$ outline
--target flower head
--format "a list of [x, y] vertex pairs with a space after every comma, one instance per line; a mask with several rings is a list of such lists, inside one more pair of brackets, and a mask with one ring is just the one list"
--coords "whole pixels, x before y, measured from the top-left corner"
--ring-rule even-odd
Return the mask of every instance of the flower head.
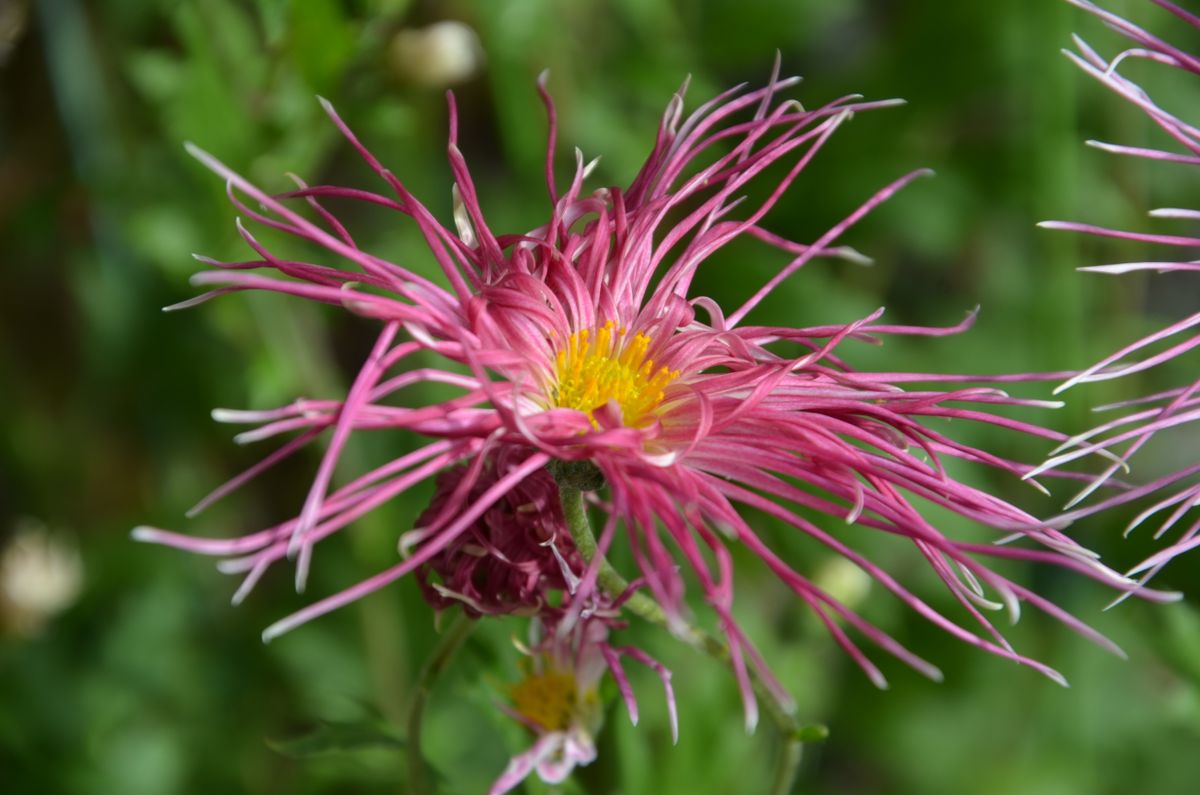
[[490, 795], [507, 793], [534, 771], [546, 783], [556, 784], [565, 780], [574, 767], [588, 765], [597, 758], [594, 740], [604, 721], [599, 686], [605, 672], [611, 673], [624, 699], [631, 721], [636, 725], [638, 718], [637, 702], [619, 659], [627, 655], [656, 671], [665, 689], [673, 736], [678, 736], [670, 674], [661, 664], [635, 647], [613, 647], [608, 640], [610, 630], [621, 627], [617, 611], [619, 603], [602, 598], [590, 606], [585, 617], [564, 630], [559, 612], [532, 621], [529, 646], [521, 648], [527, 657], [523, 678], [511, 688], [508, 713], [531, 731], [535, 743], [526, 751], [514, 757], [490, 790]]
[[[978, 376], [858, 371], [842, 356], [842, 345], [900, 335], [943, 336], [970, 327], [930, 328], [881, 323], [882, 309], [848, 323], [802, 327], [767, 326], [750, 320], [763, 299], [815, 257], [863, 258], [838, 242], [859, 219], [925, 172], [910, 172], [882, 188], [816, 240], [796, 243], [759, 224], [838, 128], [854, 115], [894, 104], [846, 97], [809, 109], [779, 95], [797, 82], [774, 75], [763, 89], [734, 88], [683, 116], [683, 90], [670, 101], [647, 161], [628, 186], [584, 190], [591, 168], [579, 154], [570, 184], [561, 192], [554, 171], [555, 113], [543, 86], [551, 133], [545, 169], [551, 209], [546, 224], [524, 234], [499, 234], [490, 228], [457, 142], [457, 115], [451, 100], [449, 160], [454, 175], [455, 231], [444, 226], [371, 154], [327, 104], [332, 120], [394, 195], [302, 184], [286, 194], [268, 195], [195, 146], [189, 151], [228, 181], [230, 198], [247, 220], [311, 242], [343, 258], [346, 269], [278, 258], [239, 226], [256, 259], [212, 265], [193, 280], [214, 289], [185, 306], [221, 293], [260, 288], [333, 304], [382, 323], [376, 345], [343, 400], [303, 401], [269, 411], [217, 412], [216, 419], [260, 424], [246, 440], [298, 433], [261, 464], [218, 491], [219, 496], [324, 432], [330, 443], [297, 517], [239, 539], [210, 541], [143, 527], [137, 537], [228, 558], [222, 570], [247, 574], [238, 599], [272, 564], [295, 555], [298, 586], [303, 586], [314, 546], [380, 504], [447, 470], [438, 497], [396, 564], [275, 624], [263, 633], [267, 640], [425, 567], [439, 572], [444, 587], [475, 600], [478, 613], [512, 601], [479, 588], [497, 575], [523, 605], [548, 583], [570, 585], [559, 631], [568, 631], [602, 593], [596, 582], [606, 553], [622, 534], [645, 590], [679, 633], [687, 626], [686, 583], [697, 583], [725, 638], [751, 727], [757, 718], [751, 671], [786, 705], [788, 698], [734, 618], [732, 544], [749, 549], [816, 614], [843, 648], [882, 687], [884, 676], [853, 639], [848, 628], [933, 678], [939, 671], [827, 593], [772, 548], [741, 511], [758, 511], [845, 556], [925, 618], [964, 641], [1058, 677], [1053, 670], [1012, 650], [987, 614], [1031, 604], [1103, 644], [1108, 642], [1048, 600], [987, 566], [989, 558], [1014, 559], [1064, 566], [1124, 591], [1134, 587], [1062, 532], [1009, 503], [951, 476], [944, 463], [955, 459], [1020, 479], [1033, 468], [954, 439], [945, 420], [986, 424], [1060, 442], [1064, 435], [1005, 415], [1007, 408], [1045, 404], [1011, 396]], [[545, 469], [582, 462], [605, 488], [589, 496], [589, 507], [604, 517], [595, 553], [571, 583], [560, 560], [532, 550], [530, 538], [561, 538], [546, 492]], [[445, 276], [439, 283], [361, 249], [323, 203], [356, 199], [391, 208], [415, 222]], [[739, 306], [728, 308], [693, 290], [693, 278], [717, 251], [739, 237], [756, 240], [781, 252], [784, 265]], [[867, 532], [897, 537], [924, 559], [962, 607], [954, 619], [935, 609], [855, 547]], [[400, 428], [426, 437], [424, 445], [336, 489], [330, 487], [334, 467], [351, 433]], [[510, 540], [542, 565], [543, 580], [517, 587], [499, 564]], [[460, 394], [420, 408], [396, 405], [388, 399], [420, 381], [450, 384]], [[920, 512], [923, 504], [963, 517], [983, 530], [975, 538], [954, 538]], [[745, 201], [746, 186], [777, 163], [786, 167], [780, 182], [757, 204]], [[519, 512], [531, 495], [547, 512], [534, 536], [520, 526]], [[493, 560], [471, 562], [462, 556], [483, 539], [493, 546]], [[445, 366], [411, 366], [419, 350], [439, 355]], [[1026, 545], [988, 543], [1014, 535]], [[990, 380], [1022, 381], [1039, 376], [1015, 375]]]
[[[1108, 27], [1131, 41], [1133, 45], [1107, 60], [1076, 35], [1077, 52], [1066, 53], [1084, 71], [1145, 114], [1173, 141], [1174, 151], [1088, 141], [1093, 146], [1109, 152], [1179, 165], [1200, 166], [1200, 129], [1157, 104], [1149, 94], [1119, 71], [1126, 62], [1147, 61], [1200, 78], [1200, 58], [1190, 54], [1128, 21], [1086, 0], [1067, 0], [1103, 20]], [[1102, 454], [1112, 463], [1077, 495], [1068, 507], [1079, 504], [1119, 473], [1159, 433], [1200, 421], [1200, 378], [1171, 389], [1100, 408], [1124, 413], [1064, 442], [1044, 466], [1060, 466], [1086, 456]], [[1059, 392], [1076, 385], [1130, 376], [1193, 354], [1200, 345], [1200, 311], [1127, 345], [1061, 384]], [[1062, 524], [1152, 495], [1156, 501], [1130, 521], [1127, 532], [1157, 516], [1162, 518], [1155, 535], [1156, 539], [1178, 525], [1200, 498], [1200, 464], [1192, 464], [1145, 484], [1070, 511], [1058, 522]], [[1184, 249], [1200, 248], [1200, 237], [1174, 234], [1151, 234], [1110, 229], [1081, 223], [1045, 222], [1044, 227]], [[1185, 526], [1174, 543], [1142, 562], [1131, 571], [1144, 584], [1177, 555], [1200, 545], [1200, 520]], [[1200, 262], [1163, 259], [1085, 267], [1080, 270], [1109, 274], [1124, 274], [1136, 272], [1183, 273], [1200, 271]], [[1167, 208], [1151, 211], [1154, 218], [1193, 221], [1200, 218], [1199, 210]], [[1200, 18], [1165, 0], [1153, 0], [1195, 30], [1200, 30]]]

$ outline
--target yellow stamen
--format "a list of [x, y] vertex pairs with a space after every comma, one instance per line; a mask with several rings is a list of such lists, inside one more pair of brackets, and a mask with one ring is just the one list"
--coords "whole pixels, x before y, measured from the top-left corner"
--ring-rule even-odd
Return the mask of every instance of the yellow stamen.
[[549, 731], [563, 731], [570, 727], [578, 705], [576, 682], [572, 674], [552, 670], [538, 674], [531, 673], [512, 687], [511, 694], [514, 708], [519, 714]]
[[590, 414], [614, 399], [620, 407], [626, 425], [637, 426], [662, 400], [666, 388], [680, 373], [663, 366], [656, 368], [653, 360], [646, 357], [652, 339], [640, 332], [627, 339], [626, 329], [616, 327], [612, 320], [594, 332], [587, 329], [571, 334], [566, 344], [557, 352], [556, 381], [552, 396], [555, 407], [576, 409]]

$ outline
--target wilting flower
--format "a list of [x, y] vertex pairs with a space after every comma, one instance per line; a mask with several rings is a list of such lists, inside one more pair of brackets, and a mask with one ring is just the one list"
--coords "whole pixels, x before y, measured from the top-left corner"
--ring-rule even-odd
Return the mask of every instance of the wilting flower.
[[[1200, 77], [1200, 57], [1185, 52], [1128, 21], [1085, 0], [1067, 0], [1101, 19], [1111, 28], [1132, 41], [1134, 45], [1107, 60], [1077, 36], [1078, 53], [1067, 53], [1082, 69], [1147, 115], [1177, 146], [1172, 151], [1088, 141], [1093, 146], [1109, 152], [1187, 166], [1200, 166], [1200, 129], [1158, 105], [1143, 89], [1120, 73], [1120, 67], [1128, 61], [1149, 61]], [[1045, 466], [1057, 466], [1101, 452], [1113, 462], [1077, 496], [1071, 505], [1081, 502], [1116, 475], [1158, 433], [1200, 421], [1200, 378], [1174, 388], [1104, 407], [1109, 410], [1126, 410], [1121, 416], [1067, 440]], [[1121, 348], [1059, 386], [1058, 392], [1078, 384], [1108, 380], [1143, 372], [1189, 353], [1200, 344], [1200, 311]], [[1065, 514], [1062, 521], [1070, 521], [1154, 494], [1157, 500], [1131, 520], [1129, 531], [1158, 515], [1163, 516], [1156, 538], [1178, 525], [1200, 497], [1200, 462]], [[1200, 237], [1172, 234], [1151, 234], [1117, 230], [1076, 223], [1048, 222], [1042, 226], [1184, 249], [1200, 248]], [[1151, 579], [1172, 557], [1200, 545], [1200, 520], [1187, 525], [1176, 542], [1136, 566], [1130, 574], [1141, 574], [1141, 583]], [[1172, 261], [1142, 261], [1086, 267], [1080, 270], [1111, 274], [1151, 271], [1160, 273], [1200, 271], [1199, 261]], [[1195, 222], [1200, 218], [1200, 210], [1168, 208], [1151, 211], [1152, 217]], [[1200, 18], [1165, 0], [1153, 1], [1200, 32]]]
[[[646, 162], [627, 188], [583, 189], [591, 169], [579, 154], [570, 184], [562, 193], [554, 173], [555, 113], [543, 87], [551, 125], [545, 171], [551, 211], [545, 225], [523, 234], [497, 234], [489, 225], [457, 142], [457, 114], [451, 100], [449, 160], [454, 178], [455, 232], [444, 227], [366, 148], [326, 103], [333, 122], [395, 195], [304, 183], [286, 194], [268, 195], [195, 146], [190, 152], [228, 181], [230, 199], [246, 220], [296, 236], [343, 258], [346, 270], [276, 257], [239, 225], [255, 259], [216, 263], [192, 280], [213, 290], [183, 305], [235, 290], [270, 290], [341, 306], [383, 325], [374, 348], [343, 400], [303, 400], [271, 411], [215, 412], [217, 420], [260, 423], [244, 440], [298, 433], [260, 464], [214, 493], [218, 497], [328, 431], [329, 444], [298, 517], [232, 540], [199, 539], [142, 527], [136, 537], [228, 558], [220, 568], [247, 574], [237, 599], [274, 563], [295, 555], [298, 587], [304, 585], [313, 546], [374, 508], [448, 469], [437, 499], [396, 564], [267, 628], [267, 640], [429, 565], [459, 597], [497, 575], [497, 560], [464, 565], [482, 520], [500, 510], [499, 535], [481, 536], [512, 558], [494, 539], [518, 530], [517, 516], [530, 495], [545, 506], [547, 464], [587, 462], [607, 487], [587, 499], [603, 517], [597, 551], [570, 590], [567, 616], [580, 616], [598, 595], [597, 580], [603, 558], [621, 532], [646, 593], [661, 606], [673, 630], [686, 631], [684, 562], [719, 622], [752, 726], [757, 718], [752, 669], [784, 706], [789, 698], [733, 618], [734, 582], [729, 545], [739, 544], [761, 559], [822, 621], [838, 644], [882, 687], [885, 679], [847, 631], [855, 631], [932, 678], [940, 671], [821, 589], [770, 546], [740, 512], [746, 507], [766, 514], [846, 557], [929, 621], [969, 643], [1060, 678], [1053, 670], [1012, 650], [986, 613], [1006, 610], [1014, 620], [1025, 601], [1101, 643], [1112, 645], [1050, 601], [987, 566], [989, 558], [1054, 564], [1125, 590], [1134, 587], [1059, 530], [948, 473], [945, 463], [957, 460], [1019, 478], [1033, 468], [952, 438], [947, 420], [986, 424], [1059, 442], [1063, 434], [1008, 417], [997, 410], [1045, 404], [1008, 395], [978, 376], [858, 371], [842, 358], [841, 344], [899, 335], [943, 336], [969, 327], [927, 328], [881, 323], [882, 309], [850, 323], [792, 328], [748, 323], [763, 299], [815, 257], [861, 258], [837, 242], [863, 216], [924, 172], [912, 172], [888, 184], [811, 243], [789, 241], [759, 224], [836, 130], [854, 114], [895, 104], [844, 97], [811, 109], [777, 96], [797, 81], [773, 77], [763, 89], [732, 88], [684, 118], [682, 90], [669, 104]], [[390, 208], [414, 221], [445, 276], [440, 283], [363, 250], [322, 201], [358, 200]], [[726, 307], [692, 290], [694, 276], [710, 257], [736, 238], [755, 239], [784, 253], [787, 262], [740, 306]], [[855, 548], [864, 535], [883, 533], [912, 544], [961, 605], [961, 622], [942, 614]], [[355, 431], [403, 429], [426, 437], [425, 444], [333, 491], [330, 480], [348, 437]], [[462, 393], [442, 402], [412, 408], [387, 402], [407, 387], [424, 381], [452, 385]], [[978, 524], [981, 534], [953, 539], [920, 512], [925, 504]], [[785, 174], [760, 203], [745, 201], [748, 184], [774, 164]], [[441, 356], [441, 366], [410, 365], [418, 351]], [[539, 537], [561, 539], [552, 508]], [[542, 575], [558, 578], [561, 564], [551, 549]], [[483, 613], [496, 594], [471, 595]], [[992, 381], [1036, 379], [1017, 374]]]
[[543, 781], [554, 784], [563, 782], [574, 767], [590, 764], [596, 757], [594, 738], [603, 724], [603, 711], [598, 688], [605, 672], [611, 673], [626, 704], [631, 721], [637, 725], [638, 706], [620, 660], [625, 655], [651, 668], [659, 676], [665, 691], [673, 738], [677, 736], [676, 710], [669, 671], [643, 651], [633, 647], [614, 647], [608, 643], [609, 631], [622, 626], [618, 618], [621, 596], [614, 601], [601, 596], [585, 613], [585, 617], [564, 631], [561, 625], [564, 612], [551, 610], [531, 623], [529, 647], [521, 647], [527, 657], [523, 678], [510, 689], [511, 705], [504, 710], [530, 730], [536, 740], [528, 750], [514, 757], [490, 790], [490, 795], [506, 793], [535, 771]]
[[[536, 615], [547, 610], [550, 594], [574, 591], [584, 568], [564, 520], [558, 487], [548, 471], [535, 471], [508, 491], [460, 535], [415, 572], [426, 599], [438, 609], [461, 603], [473, 615], [516, 613]], [[400, 538], [402, 551], [420, 543], [429, 528], [442, 525], [446, 511], [458, 511], [477, 500], [518, 463], [515, 449], [508, 448], [487, 456], [479, 456], [471, 464], [445, 470], [437, 477], [437, 487], [430, 507], [417, 519], [417, 527]]]

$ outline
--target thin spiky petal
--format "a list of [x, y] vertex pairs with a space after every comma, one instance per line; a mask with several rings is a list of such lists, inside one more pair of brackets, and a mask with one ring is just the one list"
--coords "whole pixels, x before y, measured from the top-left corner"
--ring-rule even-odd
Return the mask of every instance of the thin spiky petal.
[[[1057, 466], [1079, 457], [1103, 454], [1114, 462], [1068, 504], [1069, 511], [1056, 521], [1059, 525], [1153, 495], [1158, 501], [1135, 518], [1130, 530], [1172, 505], [1177, 508], [1163, 518], [1155, 534], [1156, 539], [1178, 524], [1200, 499], [1200, 483], [1194, 466], [1088, 505], [1084, 502], [1101, 486], [1107, 484], [1120, 468], [1127, 468], [1156, 435], [1200, 421], [1194, 396], [1200, 392], [1200, 377], [1171, 390], [1101, 408], [1107, 410], [1138, 408], [1065, 441], [1044, 465]], [[1146, 60], [1200, 79], [1200, 59], [1131, 22], [1087, 0], [1067, 0], [1097, 17], [1134, 45], [1107, 59], [1076, 36], [1077, 53], [1067, 53], [1084, 71], [1149, 117], [1182, 152], [1095, 142], [1088, 143], [1111, 153], [1186, 166], [1200, 166], [1200, 130], [1157, 104], [1150, 93], [1120, 73], [1125, 61]], [[1172, 361], [1195, 360], [1194, 348], [1200, 347], [1200, 312], [1181, 319], [1125, 346], [1062, 383], [1056, 392], [1090, 383], [1135, 375]], [[1185, 261], [1154, 260], [1085, 267], [1081, 270], [1113, 275], [1150, 271], [1161, 273], [1198, 271], [1200, 267], [1189, 255], [1200, 243], [1200, 238], [1189, 235], [1128, 231], [1072, 222], [1044, 222], [1042, 227], [1186, 250]], [[1129, 571], [1142, 586], [1176, 556], [1192, 549], [1199, 525], [1188, 526], [1172, 544]], [[1197, 210], [1166, 208], [1150, 212], [1154, 218], [1190, 221], [1200, 216]], [[1200, 18], [1165, 0], [1153, 0], [1195, 30], [1200, 30]]]

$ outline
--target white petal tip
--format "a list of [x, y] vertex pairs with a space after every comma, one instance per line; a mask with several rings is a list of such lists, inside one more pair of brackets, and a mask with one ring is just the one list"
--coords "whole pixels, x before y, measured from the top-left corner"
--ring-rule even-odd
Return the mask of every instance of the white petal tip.
[[752, 715], [748, 714], [745, 720], [745, 730], [748, 735], [752, 735], [755, 734], [758, 723], [758, 716], [756, 713]]
[[147, 526], [137, 526], [130, 531], [130, 538], [135, 541], [147, 543], [152, 543], [157, 541], [160, 531], [155, 528]]
[[1048, 497], [1052, 496], [1050, 491], [1038, 481], [1033, 479], [1029, 479], [1024, 481], [1043, 495]]

